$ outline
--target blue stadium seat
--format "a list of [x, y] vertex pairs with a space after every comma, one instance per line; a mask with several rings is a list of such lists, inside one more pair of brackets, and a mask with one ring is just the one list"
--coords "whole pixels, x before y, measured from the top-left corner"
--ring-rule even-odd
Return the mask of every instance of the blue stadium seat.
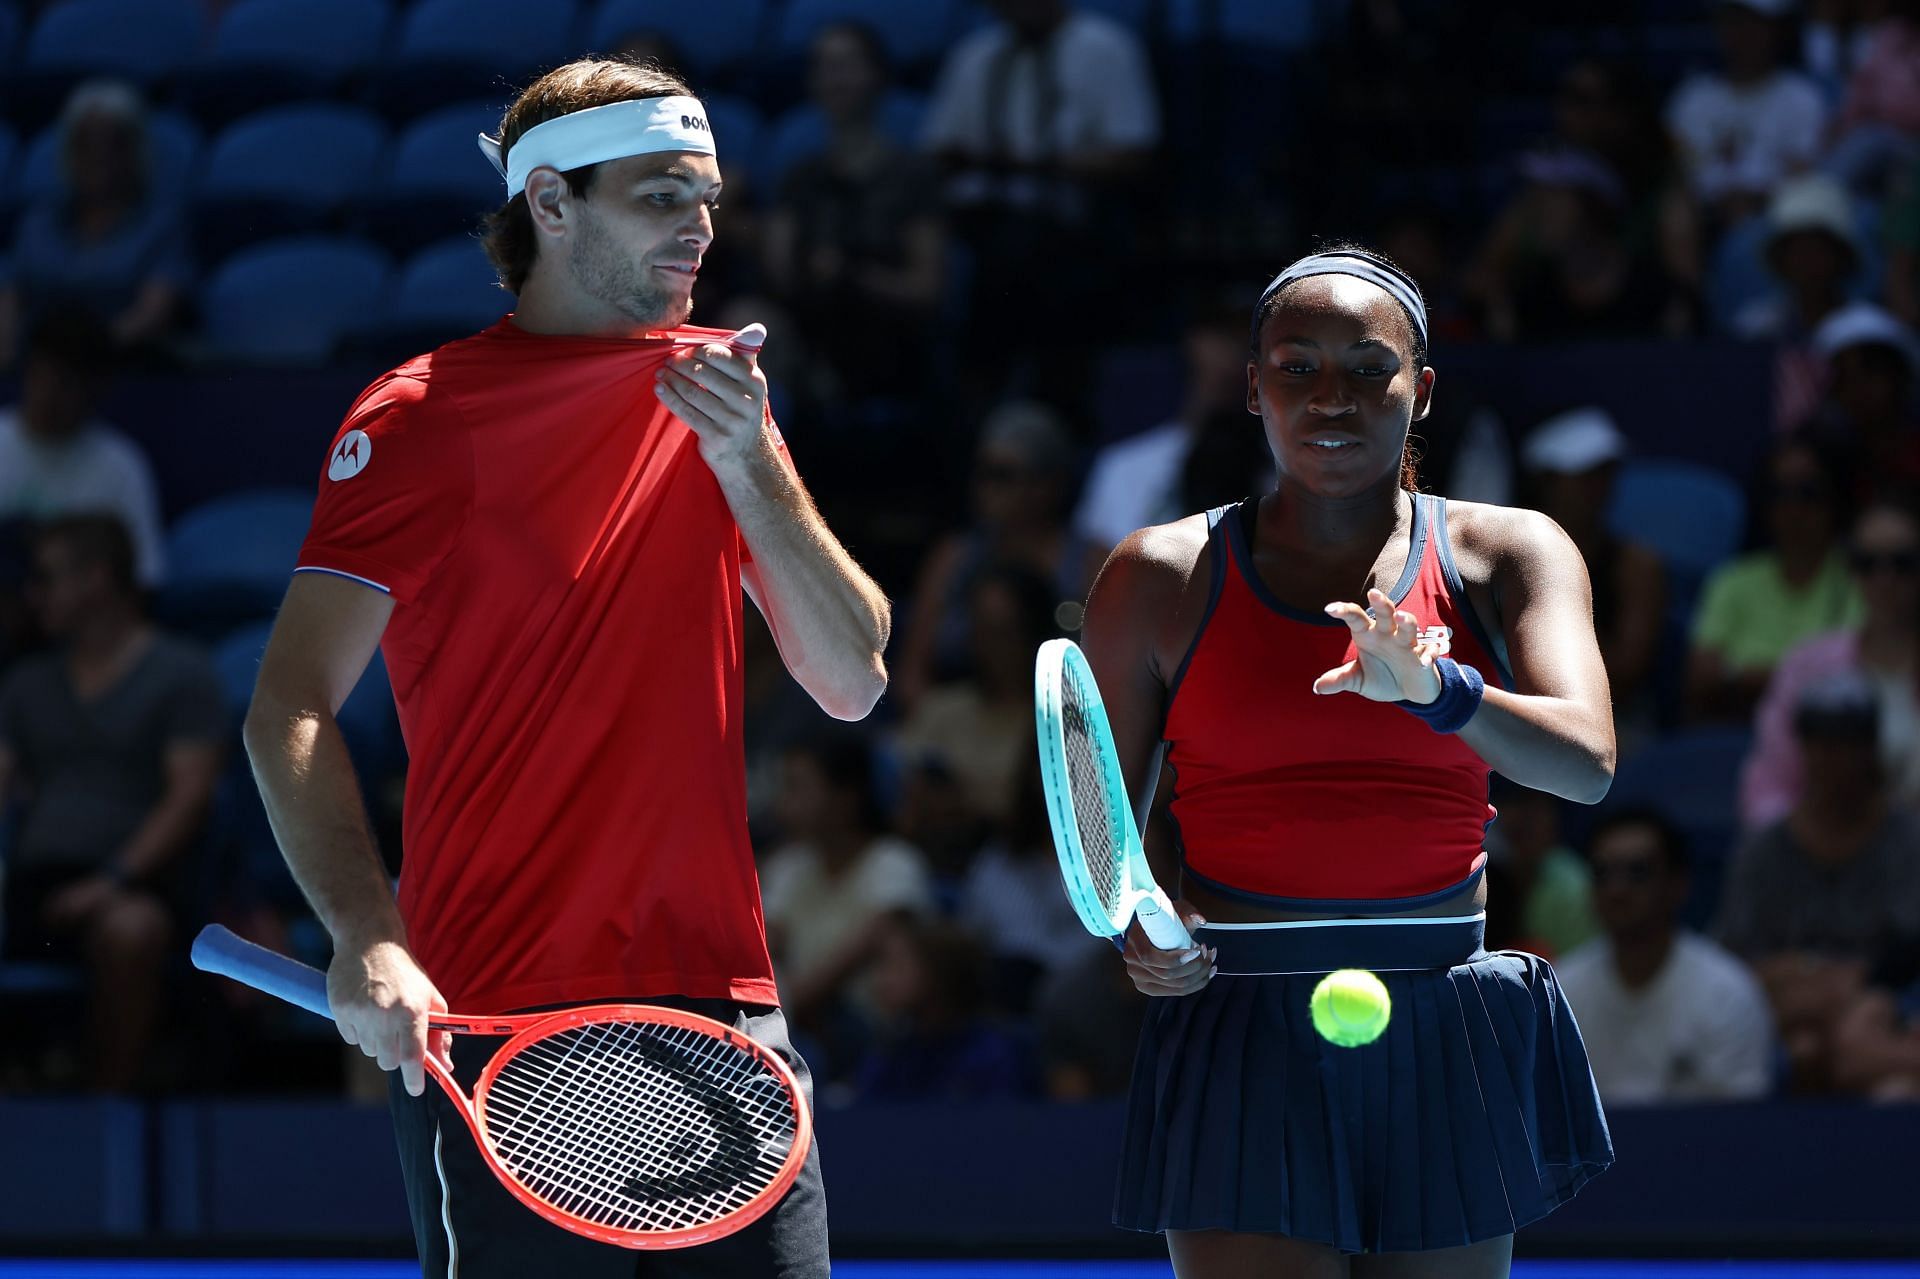
[[687, 64], [682, 70], [698, 79], [737, 68], [750, 61], [758, 50], [769, 6], [766, 0], [702, 0], [699, 7], [700, 21], [691, 23], [658, 0], [604, 0], [589, 19], [589, 49], [604, 53], [613, 53], [617, 41], [638, 31], [652, 31], [664, 35], [683, 56]]
[[479, 240], [463, 236], [443, 240], [416, 253], [401, 266], [388, 305], [385, 326], [390, 332], [404, 332], [414, 352], [489, 327], [514, 306], [514, 297], [499, 286], [498, 277]]
[[272, 241], [244, 250], [222, 264], [202, 291], [201, 304], [206, 337], [213, 352], [229, 358], [267, 363], [316, 363], [325, 360], [342, 337], [381, 312], [392, 268], [386, 255], [370, 243], [351, 237], [308, 236]]
[[46, 10], [28, 37], [21, 70], [38, 76], [67, 77], [109, 73], [148, 84], [169, 78], [184, 68], [195, 55], [203, 33], [203, 6], [195, 0], [67, 0]]
[[378, 95], [384, 107], [395, 114], [412, 115], [448, 102], [497, 93], [502, 86], [568, 60], [577, 51], [574, 42], [580, 11], [576, 0], [419, 0], [406, 13], [381, 78]]
[[1607, 518], [1615, 535], [1642, 543], [1658, 553], [1671, 572], [1696, 584], [1740, 548], [1745, 531], [1746, 501], [1740, 485], [1720, 470], [1684, 461], [1648, 458], [1628, 460], [1621, 465]]
[[1725, 868], [1738, 840], [1737, 802], [1740, 771], [1751, 746], [1752, 736], [1745, 727], [1703, 727], [1683, 730], [1650, 743], [1620, 762], [1610, 793], [1594, 817], [1627, 809], [1648, 808], [1661, 814], [1685, 835], [1693, 866], [1691, 893], [1682, 915], [1696, 928], [1712, 921]]
[[[796, 163], [823, 151], [828, 141], [828, 124], [820, 109], [807, 102], [788, 110], [768, 131], [761, 148], [761, 159], [769, 191], [777, 193], [780, 184]], [[927, 99], [919, 94], [895, 90], [887, 96], [880, 109], [882, 127], [888, 135], [905, 148], [916, 149], [927, 107]]]
[[321, 228], [376, 177], [388, 137], [382, 120], [364, 109], [332, 103], [309, 103], [268, 109], [246, 117], [221, 132], [212, 145], [198, 195], [197, 227], [208, 249], [226, 249], [270, 236]]
[[497, 207], [504, 199], [504, 183], [476, 146], [476, 135], [496, 131], [503, 107], [490, 101], [476, 100], [442, 108], [412, 122], [397, 135], [388, 154], [385, 183], [368, 193], [377, 204], [363, 208], [359, 229], [395, 252], [409, 252], [458, 230], [473, 228], [480, 215]]
[[835, 21], [854, 20], [873, 28], [896, 61], [909, 65], [934, 62], [956, 29], [958, 16], [955, 0], [918, 0], [914, 3], [901, 3], [897, 0], [790, 0], [779, 21], [776, 49], [783, 58], [804, 57], [816, 32]]
[[260, 489], [234, 493], [193, 508], [178, 518], [167, 531], [169, 577], [156, 602], [156, 611], [171, 624], [183, 625], [208, 642], [235, 626], [271, 617], [282, 597], [312, 516], [313, 493], [297, 489]]
[[1301, 49], [1313, 43], [1319, 33], [1318, 14], [1325, 7], [1316, 0], [1167, 0], [1167, 22], [1169, 33], [1181, 43], [1216, 42], [1241, 51], [1253, 47], [1279, 49]]
[[201, 118], [228, 118], [270, 103], [326, 94], [370, 69], [377, 61], [394, 14], [390, 0], [240, 0], [219, 17], [208, 47], [183, 87]]
[[[205, 139], [192, 119], [173, 111], [155, 111], [148, 117], [149, 143], [153, 161], [151, 171], [156, 190], [166, 198], [179, 198], [195, 184]], [[27, 148], [18, 171], [15, 196], [23, 205], [38, 193], [57, 191], [65, 181], [61, 171], [59, 127], [55, 124], [40, 131]]]
[[8, 215], [13, 208], [20, 189], [16, 182], [15, 161], [19, 149], [18, 140], [12, 129], [0, 121], [0, 226], [4, 226]]
[[723, 177], [749, 189], [758, 190], [764, 181], [764, 151], [765, 131], [759, 110], [748, 99], [730, 95], [717, 95], [704, 99]]

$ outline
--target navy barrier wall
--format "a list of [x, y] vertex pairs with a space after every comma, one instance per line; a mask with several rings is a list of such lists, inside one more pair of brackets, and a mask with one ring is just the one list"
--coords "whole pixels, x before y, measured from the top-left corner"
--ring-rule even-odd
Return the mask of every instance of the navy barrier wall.
[[[408, 1247], [404, 1198], [385, 1109], [343, 1103], [201, 1100], [142, 1107], [122, 1102], [0, 1102], [0, 1252], [139, 1246], [167, 1251], [365, 1247], [402, 1252]], [[1738, 1106], [1622, 1109], [1611, 1115], [1619, 1163], [1562, 1210], [1521, 1237], [1523, 1252], [1769, 1255], [1778, 1252], [1920, 1254], [1920, 1108], [1782, 1102]], [[818, 1124], [838, 1252], [899, 1255], [983, 1252], [1084, 1255], [1153, 1254], [1158, 1240], [1114, 1230], [1107, 1223], [1122, 1112], [1115, 1104], [1088, 1105], [875, 1106], [824, 1110]]]

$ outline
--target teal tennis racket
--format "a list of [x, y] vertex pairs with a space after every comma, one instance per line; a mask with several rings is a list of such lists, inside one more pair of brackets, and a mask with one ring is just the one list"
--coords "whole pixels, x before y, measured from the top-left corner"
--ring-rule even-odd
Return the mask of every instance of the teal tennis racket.
[[1097, 685], [1083, 653], [1073, 641], [1061, 637], [1044, 643], [1037, 654], [1035, 676], [1036, 716], [1043, 787], [1066, 892], [1084, 926], [1097, 937], [1122, 935], [1136, 917], [1149, 939], [1160, 949], [1187, 949], [1193, 942], [1169, 899], [1154, 881], [1128, 801], [1112, 733]]

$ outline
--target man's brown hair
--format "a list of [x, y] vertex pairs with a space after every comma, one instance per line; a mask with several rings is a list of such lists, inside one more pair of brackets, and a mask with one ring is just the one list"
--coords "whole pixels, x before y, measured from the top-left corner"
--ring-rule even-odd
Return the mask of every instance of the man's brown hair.
[[[526, 132], [543, 123], [576, 112], [623, 101], [692, 94], [682, 78], [655, 63], [608, 59], [580, 59], [547, 72], [523, 91], [505, 113], [498, 128], [503, 158]], [[535, 261], [538, 243], [524, 191], [485, 218], [484, 244], [504, 287], [516, 293], [522, 289]], [[574, 195], [585, 197], [600, 166], [594, 163], [566, 171], [563, 175]]]

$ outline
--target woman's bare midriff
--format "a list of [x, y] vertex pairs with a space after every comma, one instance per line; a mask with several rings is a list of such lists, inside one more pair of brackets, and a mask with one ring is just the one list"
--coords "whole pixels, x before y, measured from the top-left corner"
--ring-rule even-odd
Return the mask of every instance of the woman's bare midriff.
[[1451, 897], [1410, 910], [1370, 912], [1342, 912], [1334, 916], [1323, 912], [1295, 912], [1281, 911], [1223, 897], [1188, 879], [1183, 879], [1183, 897], [1209, 922], [1230, 923], [1281, 922], [1330, 918], [1360, 918], [1470, 915], [1485, 908], [1486, 883], [1484, 875]]

